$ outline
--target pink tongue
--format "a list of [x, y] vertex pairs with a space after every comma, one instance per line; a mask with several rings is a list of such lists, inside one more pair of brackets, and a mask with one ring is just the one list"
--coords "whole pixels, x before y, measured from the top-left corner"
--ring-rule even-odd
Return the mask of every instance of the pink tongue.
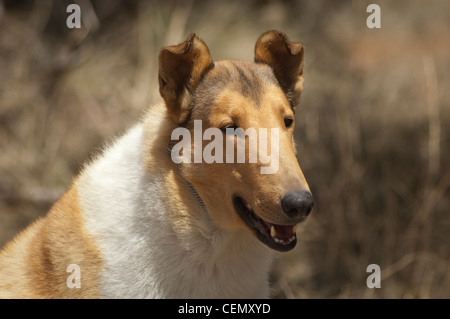
[[280, 238], [281, 239], [289, 239], [293, 234], [293, 226], [274, 225], [273, 225], [275, 229], [276, 233], [276, 237]]

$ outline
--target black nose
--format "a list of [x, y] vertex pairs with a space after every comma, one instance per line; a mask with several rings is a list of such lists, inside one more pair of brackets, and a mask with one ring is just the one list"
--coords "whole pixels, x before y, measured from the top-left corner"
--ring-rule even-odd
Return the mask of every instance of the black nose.
[[299, 192], [291, 192], [284, 196], [281, 201], [282, 208], [285, 214], [292, 218], [304, 218], [308, 216], [313, 208], [314, 202], [312, 194], [308, 191], [301, 191]]

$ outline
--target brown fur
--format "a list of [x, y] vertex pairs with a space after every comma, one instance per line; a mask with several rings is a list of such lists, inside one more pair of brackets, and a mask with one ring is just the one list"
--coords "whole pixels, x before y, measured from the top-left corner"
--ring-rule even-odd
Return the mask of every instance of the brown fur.
[[294, 111], [299, 99], [303, 87], [304, 53], [304, 46], [300, 43], [295, 43], [288, 40], [286, 35], [277, 31], [269, 31], [262, 35], [258, 40], [255, 46], [255, 62], [267, 64], [271, 66], [276, 77], [281, 87], [285, 93]]
[[[160, 92], [165, 103], [151, 108], [144, 123], [147, 134], [144, 140], [145, 164], [147, 173], [158, 172], [161, 194], [168, 206], [174, 231], [179, 234], [190, 227], [189, 222], [196, 219], [192, 212], [198, 204], [186, 184], [186, 179], [193, 185], [204, 202], [213, 222], [221, 228], [230, 231], [249, 227], [236, 212], [231, 199], [236, 194], [244, 198], [258, 216], [271, 223], [279, 225], [293, 225], [300, 221], [283, 213], [279, 198], [291, 190], [309, 190], [308, 186], [296, 158], [293, 140], [294, 125], [286, 126], [286, 119], [294, 120], [294, 111], [303, 87], [303, 45], [291, 42], [282, 33], [271, 31], [262, 35], [255, 47], [255, 63], [227, 60], [213, 63], [206, 45], [193, 34], [183, 44], [162, 48], [159, 57], [159, 74]], [[86, 231], [79, 203], [77, 181], [56, 203], [47, 216], [37, 221], [21, 233], [0, 252], [0, 298], [99, 298], [99, 275], [103, 268], [102, 254], [96, 244], [96, 240]], [[269, 137], [271, 128], [279, 128], [279, 171], [274, 174], [260, 174], [261, 163], [249, 165], [236, 163], [212, 164], [199, 163], [185, 164], [180, 167], [171, 161], [168, 146], [172, 130], [179, 126], [184, 126], [193, 132], [193, 120], [202, 120], [203, 131], [210, 127], [222, 128], [229, 126], [248, 128], [267, 128]], [[68, 288], [66, 283], [70, 273], [66, 272], [69, 264], [77, 264], [81, 269], [81, 288]]]
[[160, 94], [164, 99], [170, 115], [176, 124], [182, 122], [189, 111], [191, 101], [190, 97], [192, 92], [196, 87], [202, 76], [207, 70], [213, 66], [209, 51], [205, 44], [192, 33], [184, 43], [174, 46], [166, 47], [161, 49], [159, 57], [159, 74]]
[[[169, 107], [169, 113], [176, 123], [189, 129], [193, 137], [193, 120], [202, 120], [203, 130], [212, 127], [223, 127], [228, 124], [246, 129], [250, 127], [257, 128], [280, 128], [280, 169], [276, 174], [264, 175], [259, 173], [260, 164], [255, 165], [241, 164], [183, 164], [182, 174], [195, 188], [207, 206], [214, 208], [211, 219], [224, 228], [231, 230], [241, 227], [248, 227], [236, 213], [231, 201], [224, 201], [219, 208], [216, 204], [218, 198], [228, 199], [238, 192], [254, 209], [259, 216], [276, 224], [291, 224], [295, 222], [281, 211], [280, 196], [290, 190], [310, 190], [298, 164], [293, 141], [294, 124], [289, 128], [284, 127], [283, 118], [288, 117], [294, 119], [294, 114], [303, 86], [304, 48], [302, 44], [289, 41], [283, 33], [276, 31], [270, 31], [263, 34], [255, 44], [255, 63], [229, 60], [212, 62], [209, 51], [205, 43], [192, 34], [184, 43], [162, 49], [160, 55], [160, 78], [166, 79], [160, 83], [160, 93]], [[161, 148], [167, 148], [167, 139], [162, 138]], [[180, 170], [174, 164], [170, 163], [172, 171]], [[186, 64], [186, 60], [188, 67], [181, 68], [177, 66]], [[225, 177], [228, 182], [222, 182]], [[186, 198], [192, 198], [188, 193]]]
[[[78, 204], [77, 189], [74, 185], [56, 202], [47, 216], [37, 221], [27, 228], [13, 241], [8, 244], [0, 254], [0, 298], [94, 298], [99, 296], [98, 275], [102, 268], [102, 263], [100, 253], [91, 237], [85, 231], [82, 226], [82, 218]], [[71, 273], [66, 272], [68, 264], [77, 264], [83, 270], [81, 274], [81, 288], [68, 288], [66, 282]]]

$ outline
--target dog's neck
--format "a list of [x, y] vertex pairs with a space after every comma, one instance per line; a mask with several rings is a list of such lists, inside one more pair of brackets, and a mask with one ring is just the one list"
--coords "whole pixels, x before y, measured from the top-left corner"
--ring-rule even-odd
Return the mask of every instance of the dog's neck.
[[199, 204], [178, 172], [178, 167], [167, 159], [167, 141], [159, 138], [170, 136], [163, 116], [154, 113], [153, 122], [139, 124], [105, 151], [105, 155], [99, 158], [86, 168], [84, 173], [77, 182], [87, 228], [92, 236], [97, 239], [105, 258], [105, 268], [101, 276], [101, 292], [104, 297], [159, 298], [200, 297], [207, 298], [237, 298], [268, 297], [268, 274], [274, 252], [261, 244], [246, 228], [231, 232], [219, 229]]
[[[152, 130], [146, 132], [146, 136], [151, 138], [146, 142], [155, 145], [149, 149], [154, 152], [149, 158], [155, 159], [163, 154], [167, 157], [163, 160], [167, 165], [163, 170], [160, 164], [153, 167], [167, 184], [167, 187], [174, 187], [178, 190], [169, 196], [162, 194], [164, 203], [169, 206], [175, 203], [187, 203], [187, 205], [169, 207], [169, 211], [175, 212], [170, 221], [180, 254], [185, 254], [185, 258], [191, 260], [185, 264], [187, 270], [190, 264], [193, 268], [186, 271], [188, 277], [197, 278], [211, 276], [211, 280], [223, 276], [223, 284], [228, 285], [224, 281], [235, 282], [235, 290], [239, 286], [247, 286], [242, 293], [243, 295], [251, 290], [255, 283], [245, 283], [249, 280], [261, 280], [259, 296], [267, 297], [267, 280], [268, 272], [274, 256], [274, 252], [261, 244], [247, 229], [240, 229], [233, 232], [225, 231], [217, 227], [211, 219], [203, 202], [194, 187], [183, 176], [181, 167], [170, 160], [169, 144], [171, 131], [176, 127], [171, 127], [168, 117], [159, 115], [155, 118], [167, 118], [160, 126], [150, 125]], [[165, 107], [157, 106], [152, 112], [165, 112]], [[239, 296], [238, 291], [229, 291], [229, 297]], [[225, 287], [222, 296], [227, 294]], [[248, 274], [248, 278], [243, 278], [244, 274]], [[176, 185], [172, 185], [175, 180]], [[192, 211], [187, 211], [188, 207]], [[199, 272], [196, 276], [194, 272]]]

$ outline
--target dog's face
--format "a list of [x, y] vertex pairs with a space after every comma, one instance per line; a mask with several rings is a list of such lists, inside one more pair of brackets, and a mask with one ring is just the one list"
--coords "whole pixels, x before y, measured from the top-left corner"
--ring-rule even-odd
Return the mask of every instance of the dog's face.
[[[196, 133], [194, 122], [201, 121], [202, 134], [209, 128], [220, 128], [220, 134], [211, 139], [221, 138], [221, 149], [215, 149], [214, 153], [220, 151], [222, 160], [209, 163], [197, 163], [183, 164], [183, 176], [192, 183], [204, 202], [212, 220], [220, 227], [231, 231], [239, 227], [247, 228], [263, 243], [275, 250], [286, 251], [295, 247], [297, 241], [294, 226], [305, 219], [311, 211], [313, 202], [311, 193], [296, 158], [293, 137], [295, 108], [303, 87], [303, 45], [289, 41], [285, 35], [276, 31], [270, 31], [260, 36], [255, 47], [255, 62], [247, 62], [227, 60], [213, 63], [206, 45], [193, 35], [180, 45], [161, 49], [160, 57], [160, 92], [166, 103], [171, 119], [180, 126], [187, 128], [193, 137]], [[244, 161], [239, 160], [238, 138], [246, 146], [239, 151], [244, 150]], [[235, 134], [238, 130], [257, 134], [251, 137]], [[204, 151], [210, 141], [203, 141], [201, 147]], [[191, 139], [192, 150], [195, 141]], [[233, 155], [228, 154], [232, 148]]]

